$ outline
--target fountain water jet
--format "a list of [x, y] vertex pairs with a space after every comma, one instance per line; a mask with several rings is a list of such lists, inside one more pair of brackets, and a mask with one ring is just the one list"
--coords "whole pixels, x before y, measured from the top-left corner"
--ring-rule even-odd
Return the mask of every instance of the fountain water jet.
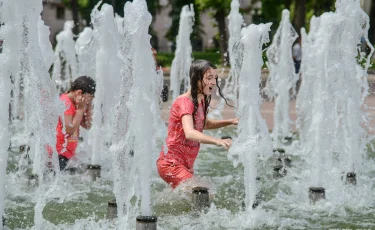
[[84, 29], [79, 35], [76, 41], [75, 45], [75, 49], [77, 56], [77, 60], [78, 76], [88, 76], [94, 79], [95, 81], [96, 71], [96, 64], [95, 66], [96, 60], [96, 56], [97, 46], [96, 41], [94, 38], [93, 30], [89, 27], [85, 27]]
[[243, 53], [241, 67], [239, 87], [239, 115], [241, 119], [238, 125], [238, 138], [234, 140], [233, 145], [229, 151], [229, 158], [233, 160], [235, 168], [240, 162], [244, 165], [245, 203], [245, 207], [251, 207], [255, 200], [256, 192], [256, 179], [257, 175], [256, 162], [258, 157], [264, 160], [272, 155], [272, 141], [265, 122], [260, 113], [260, 109], [261, 99], [259, 89], [261, 74], [261, 69], [263, 64], [262, 53], [262, 48], [265, 43], [269, 42], [269, 34], [271, 23], [266, 24], [250, 25], [242, 29], [241, 34], [241, 45], [243, 48]]
[[315, 81], [315, 73], [312, 69], [317, 68], [315, 62], [311, 61], [315, 58], [316, 52], [312, 49], [312, 45], [316, 43], [317, 38], [317, 33], [320, 23], [320, 18], [313, 16], [310, 22], [310, 31], [308, 35], [307, 34], [305, 28], [301, 28], [302, 52], [302, 59], [300, 72], [303, 74], [303, 80], [300, 87], [296, 101], [296, 108], [298, 115], [296, 125], [299, 132], [300, 146], [305, 149], [305, 152], [311, 151], [311, 147], [310, 143], [312, 139], [312, 137], [309, 131], [311, 124], [313, 115], [312, 106], [312, 101], [314, 97], [314, 88], [310, 86], [313, 85]]
[[117, 55], [119, 48], [120, 37], [115, 20], [112, 6], [107, 4], [102, 4], [100, 12], [98, 9], [100, 2], [94, 9], [91, 14], [94, 31], [95, 42], [98, 49], [96, 53], [96, 75], [95, 77], [97, 86], [95, 98], [93, 102], [94, 106], [92, 128], [89, 132], [92, 155], [91, 164], [88, 169], [100, 170], [100, 167], [91, 167], [93, 166], [100, 165], [106, 154], [102, 154], [108, 150], [105, 147], [105, 143], [110, 143], [112, 138], [108, 133], [113, 134], [111, 125], [113, 118], [113, 109], [118, 98], [120, 81], [120, 73], [118, 67], [120, 64], [120, 60]]
[[268, 60], [267, 65], [269, 69], [269, 74], [265, 91], [270, 98], [275, 98], [274, 126], [272, 133], [275, 148], [280, 148], [284, 142], [284, 138], [290, 136], [290, 126], [291, 122], [289, 116], [289, 112], [290, 90], [292, 89], [292, 97], [295, 93], [295, 87], [299, 77], [295, 72], [295, 70], [292, 55], [292, 46], [298, 35], [291, 24], [289, 18], [290, 14], [288, 10], [284, 9], [282, 13], [282, 21], [274, 36], [273, 41], [266, 52]]
[[[228, 50], [230, 65], [231, 66], [230, 70], [229, 75], [226, 79], [222, 79], [218, 82], [221, 88], [222, 93], [226, 96], [227, 99], [231, 100], [234, 107], [236, 108], [238, 104], [238, 84], [239, 70], [236, 66], [236, 62], [239, 57], [239, 53], [235, 52], [235, 44], [239, 42], [241, 38], [241, 29], [244, 22], [243, 17], [239, 11], [240, 5], [238, 0], [231, 0], [231, 8], [230, 12], [228, 16], [228, 27], [229, 33], [228, 46]], [[215, 119], [222, 119], [222, 113], [225, 105], [225, 101], [220, 95], [218, 90], [215, 91], [219, 99], [219, 102], [216, 107], [213, 111], [209, 113], [209, 117]], [[220, 83], [224, 80], [224, 85]]]
[[74, 25], [73, 21], [66, 21], [64, 25], [64, 30], [57, 34], [56, 39], [57, 43], [55, 49], [55, 61], [53, 67], [52, 78], [57, 86], [59, 93], [63, 93], [69, 91], [70, 82], [74, 80], [78, 77], [77, 72], [77, 61], [75, 52], [75, 48], [74, 35], [72, 31]]
[[2, 93], [0, 96], [0, 130], [2, 130], [0, 137], [0, 191], [0, 214], [2, 217], [4, 227], [5, 184], [6, 178], [6, 173], [8, 154], [8, 146], [10, 139], [10, 135], [8, 131], [9, 113], [8, 113], [11, 91], [11, 76], [17, 74], [19, 66], [14, 63], [19, 63], [20, 57], [20, 52], [12, 52], [18, 49], [22, 43], [21, 39], [16, 39], [22, 37], [22, 26], [20, 26], [22, 18], [21, 16], [13, 13], [17, 8], [22, 7], [16, 3], [10, 3], [10, 1], [6, 1], [1, 3], [0, 12], [0, 21], [5, 24], [0, 25], [0, 40], [6, 41], [2, 45], [2, 52], [0, 52], [0, 63], [2, 67], [0, 70], [0, 89]]
[[[153, 220], [157, 220], [152, 215], [150, 196], [150, 176], [153, 166], [152, 162], [156, 157], [152, 156], [152, 153], [157, 153], [156, 143], [161, 126], [160, 117], [159, 97], [162, 87], [162, 74], [158, 74], [155, 70], [155, 63], [153, 59], [148, 31], [148, 27], [151, 22], [151, 16], [147, 9], [147, 3], [143, 0], [136, 0], [131, 3], [127, 2], [124, 8], [124, 34], [121, 45], [120, 56], [123, 62], [121, 73], [121, 84], [119, 102], [116, 108], [116, 118], [114, 121], [114, 136], [111, 151], [113, 159], [112, 161], [114, 170], [114, 192], [118, 206], [119, 226], [124, 227], [129, 225], [131, 220], [130, 217], [137, 212], [137, 208], [132, 207], [130, 201], [135, 194], [140, 202], [141, 213], [142, 217], [146, 216]], [[134, 158], [129, 155], [130, 150], [134, 150]]]
[[[37, 0], [27, 0], [9, 3], [8, 1], [2, 3], [14, 8], [23, 17], [11, 17], [5, 14], [4, 20], [11, 24], [8, 20], [14, 21], [16, 27], [21, 28], [26, 28], [27, 32], [22, 42], [27, 43], [8, 51], [15, 55], [24, 54], [22, 63], [24, 78], [25, 96], [24, 101], [26, 113], [28, 114], [28, 128], [33, 134], [30, 141], [32, 144], [30, 150], [30, 156], [33, 162], [32, 173], [37, 174], [39, 179], [39, 184], [42, 184], [44, 173], [48, 168], [47, 163], [51, 161], [55, 167], [55, 171], [57, 171], [57, 156], [55, 148], [55, 134], [56, 122], [59, 116], [64, 110], [64, 104], [60, 101], [48, 71], [52, 62], [52, 46], [49, 42], [49, 31], [48, 27], [44, 26], [40, 16], [42, 9], [42, 3]], [[42, 212], [46, 202], [46, 198], [52, 193], [56, 187], [57, 180], [49, 187], [39, 186], [37, 192], [39, 195], [34, 210], [34, 223], [36, 229], [42, 229], [43, 217]], [[51, 157], [48, 156], [46, 148], [48, 145], [53, 153]], [[28, 47], [24, 50], [19, 50], [19, 47]], [[57, 179], [59, 178], [58, 172]]]
[[175, 56], [172, 62], [170, 77], [171, 83], [170, 83], [173, 93], [172, 97], [173, 101], [180, 95], [181, 85], [182, 83], [186, 91], [190, 86], [190, 82], [189, 73], [190, 67], [192, 60], [192, 49], [190, 40], [190, 36], [193, 30], [192, 28], [194, 24], [194, 11], [192, 3], [189, 8], [187, 4], [182, 9], [180, 16], [179, 31], [176, 40], [176, 47]]
[[241, 29], [244, 22], [243, 16], [239, 13], [239, 9], [240, 5], [238, 0], [232, 0], [231, 5], [231, 10], [228, 16], [228, 27], [229, 31], [228, 50], [230, 65], [231, 67], [228, 79], [227, 79], [225, 87], [223, 91], [227, 97], [229, 99], [234, 102], [234, 107], [238, 107], [238, 80], [240, 72], [237, 62], [240, 57], [239, 55], [240, 53], [235, 51], [235, 45], [240, 42], [241, 38]]
[[[359, 1], [351, 0], [336, 0], [336, 14], [340, 15], [344, 17], [344, 23], [340, 39], [337, 45], [342, 48], [340, 53], [342, 66], [344, 67], [340, 81], [336, 83], [342, 92], [336, 99], [337, 112], [339, 117], [337, 132], [336, 136], [338, 136], [336, 145], [339, 150], [341, 158], [341, 166], [347, 173], [347, 177], [355, 179], [356, 173], [359, 173], [362, 167], [362, 159], [366, 149], [366, 132], [364, 127], [369, 126], [367, 119], [365, 119], [365, 113], [362, 108], [365, 98], [368, 94], [369, 87], [367, 77], [367, 73], [370, 63], [370, 59], [374, 51], [374, 48], [368, 39], [368, 32], [370, 25], [370, 21], [368, 16], [362, 9]], [[366, 57], [366, 53], [359, 49], [362, 36], [370, 50]], [[364, 67], [358, 63], [364, 61]], [[359, 56], [359, 60], [355, 59]], [[349, 174], [354, 176], [350, 177]]]
[[[320, 114], [312, 116], [311, 125], [309, 131], [312, 137], [308, 150], [313, 152], [307, 154], [313, 156], [313, 163], [314, 171], [312, 181], [313, 187], [322, 187], [323, 183], [323, 173], [328, 172], [332, 161], [334, 137], [331, 131], [336, 129], [335, 125], [336, 117], [335, 110], [331, 109], [335, 107], [335, 93], [331, 90], [342, 75], [343, 66], [340, 65], [340, 57], [338, 51], [341, 48], [337, 46], [339, 37], [335, 35], [341, 33], [344, 20], [342, 16], [332, 13], [324, 13], [320, 19], [320, 25], [317, 31], [317, 38], [311, 45], [311, 49], [319, 50], [315, 54], [315, 56], [310, 59], [311, 65], [316, 67], [315, 72], [315, 77], [312, 104], [312, 111], [319, 111]], [[308, 69], [305, 71], [313, 71]]]
[[[344, 175], [349, 172], [357, 173], [362, 164], [362, 156], [365, 151], [366, 135], [363, 128], [366, 124], [362, 119], [365, 115], [362, 109], [364, 99], [368, 93], [368, 85], [366, 76], [370, 56], [364, 57], [357, 49], [362, 36], [367, 40], [367, 31], [369, 27], [369, 19], [360, 6], [359, 1], [349, 0], [337, 0], [335, 13], [325, 13], [318, 19], [313, 18], [310, 35], [306, 36], [305, 30], [302, 30], [304, 52], [302, 68], [304, 79], [297, 103], [297, 108], [300, 117], [299, 122], [301, 141], [304, 147], [303, 151], [307, 156], [312, 156], [314, 172], [311, 184], [322, 189], [323, 184], [330, 184], [329, 179], [332, 173], [328, 173], [323, 176], [323, 172], [344, 171]], [[361, 67], [356, 59], [365, 60], [365, 67]], [[333, 179], [338, 180], [340, 176], [336, 175]], [[373, 47], [369, 45], [371, 52], [373, 52]]]

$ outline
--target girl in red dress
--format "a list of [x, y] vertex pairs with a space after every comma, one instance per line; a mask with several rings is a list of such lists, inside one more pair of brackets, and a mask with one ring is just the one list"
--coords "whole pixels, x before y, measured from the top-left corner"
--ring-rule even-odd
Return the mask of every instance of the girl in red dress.
[[158, 172], [162, 179], [175, 188], [182, 183], [192, 178], [194, 173], [193, 168], [194, 163], [198, 154], [201, 143], [206, 144], [212, 144], [217, 146], [221, 146], [228, 150], [232, 143], [231, 139], [226, 139], [216, 138], [202, 133], [203, 129], [214, 129], [238, 124], [238, 118], [223, 120], [215, 120], [207, 119], [208, 108], [210, 104], [211, 94], [217, 82], [218, 77], [216, 68], [211, 62], [204, 60], [197, 60], [192, 63], [190, 70], [190, 81], [191, 89], [177, 98], [171, 107], [168, 126], [168, 135], [166, 141], [168, 149], [168, 153], [161, 152], [157, 164]]

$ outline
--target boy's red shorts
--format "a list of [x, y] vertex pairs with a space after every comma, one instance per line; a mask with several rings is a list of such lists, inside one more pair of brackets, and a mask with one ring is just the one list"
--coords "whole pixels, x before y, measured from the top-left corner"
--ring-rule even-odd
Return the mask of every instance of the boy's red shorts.
[[193, 173], [186, 167], [182, 164], [174, 160], [172, 160], [165, 158], [159, 158], [157, 161], [157, 166], [158, 172], [161, 178], [166, 182], [171, 185], [174, 190], [181, 182], [182, 182], [192, 177]]

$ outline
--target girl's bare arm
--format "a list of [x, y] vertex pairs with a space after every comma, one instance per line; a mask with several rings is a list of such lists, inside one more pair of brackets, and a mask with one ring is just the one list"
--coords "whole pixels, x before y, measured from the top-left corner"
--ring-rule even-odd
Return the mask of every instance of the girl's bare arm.
[[187, 114], [182, 117], [182, 123], [186, 139], [195, 141], [206, 144], [211, 144], [219, 146], [222, 146], [228, 150], [231, 145], [232, 141], [229, 139], [221, 139], [209, 136], [205, 134], [194, 129], [193, 119], [191, 115]]
[[215, 120], [207, 119], [204, 128], [206, 130], [211, 129], [215, 129], [225, 127], [231, 125], [237, 125], [239, 120], [238, 118], [233, 118], [235, 119], [218, 120]]

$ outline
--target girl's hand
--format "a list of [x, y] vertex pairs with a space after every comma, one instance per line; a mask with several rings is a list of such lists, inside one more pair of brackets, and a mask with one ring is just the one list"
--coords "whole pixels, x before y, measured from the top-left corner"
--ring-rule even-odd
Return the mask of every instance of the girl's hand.
[[239, 121], [239, 118], [234, 118], [232, 121], [233, 126], [234, 125], [238, 125]]
[[229, 150], [229, 148], [230, 148], [232, 144], [232, 140], [230, 139], [217, 139], [216, 145], [220, 147], [222, 146], [223, 147], [227, 150]]

